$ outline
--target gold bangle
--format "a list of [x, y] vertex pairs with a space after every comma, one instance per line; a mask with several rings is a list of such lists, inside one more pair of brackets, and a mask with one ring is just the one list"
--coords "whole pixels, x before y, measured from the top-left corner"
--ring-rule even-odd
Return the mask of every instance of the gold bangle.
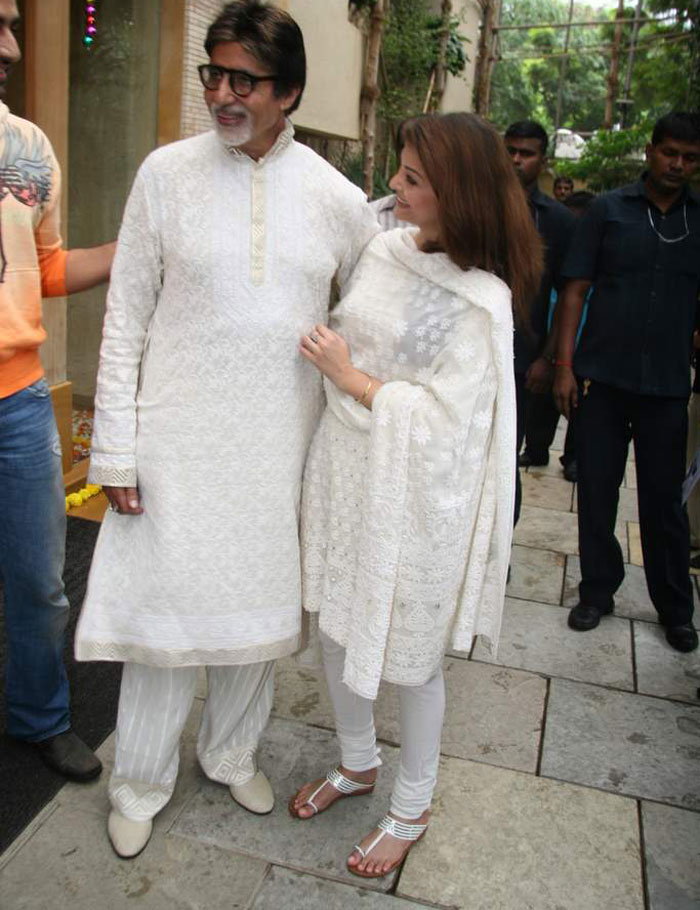
[[370, 378], [361, 396], [358, 398], [356, 400], [358, 404], [363, 405], [365, 404], [365, 401], [372, 387], [373, 382], [371, 378]]

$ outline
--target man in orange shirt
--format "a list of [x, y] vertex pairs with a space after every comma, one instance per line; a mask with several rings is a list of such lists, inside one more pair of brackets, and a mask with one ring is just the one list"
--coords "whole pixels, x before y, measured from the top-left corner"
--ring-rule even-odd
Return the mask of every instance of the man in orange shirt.
[[[41, 323], [41, 296], [61, 296], [89, 288], [108, 279], [115, 244], [81, 250], [63, 251], [59, 230], [60, 170], [48, 139], [34, 124], [13, 115], [0, 100], [0, 492], [2, 519], [0, 526], [0, 577], [3, 581], [8, 649], [6, 672], [7, 731], [10, 736], [35, 744], [44, 762], [66, 777], [81, 781], [94, 778], [102, 771], [98, 758], [70, 729], [69, 694], [62, 653], [69, 608], [62, 584], [66, 523], [60, 444], [39, 353], [46, 334]], [[19, 20], [16, 0], [0, 0], [0, 97], [4, 93], [10, 67], [21, 57], [14, 31]]]

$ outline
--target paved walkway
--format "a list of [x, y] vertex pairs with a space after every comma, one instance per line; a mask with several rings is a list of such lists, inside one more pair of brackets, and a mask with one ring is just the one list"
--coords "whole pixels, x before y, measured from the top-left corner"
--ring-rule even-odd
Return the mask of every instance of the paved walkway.
[[573, 487], [562, 479], [555, 453], [548, 469], [533, 469], [524, 477], [524, 510], [516, 534], [502, 640], [497, 661], [491, 663], [478, 644], [471, 655], [451, 654], [446, 659], [448, 702], [440, 777], [430, 831], [411, 853], [400, 874], [387, 881], [360, 881], [347, 873], [343, 863], [352, 846], [384, 812], [397, 757], [398, 719], [396, 693], [386, 686], [376, 708], [385, 767], [374, 797], [348, 800], [308, 824], [290, 819], [285, 801], [297, 786], [337, 761], [328, 699], [317, 675], [286, 661], [278, 666], [276, 708], [261, 751], [261, 764], [273, 782], [279, 802], [272, 816], [257, 819], [235, 805], [224, 788], [208, 782], [196, 767], [193, 744], [204, 689], [200, 690], [183, 745], [179, 784], [172, 802], [157, 819], [154, 838], [142, 856], [131, 862], [116, 859], [105, 836], [106, 782], [114, 749], [111, 737], [100, 750], [107, 772], [93, 785], [66, 785], [0, 860], [0, 906], [5, 910], [122, 910], [156, 910], [176, 908], [283, 910], [409, 910], [423, 905], [476, 910], [687, 910], [700, 907], [700, 709], [695, 692], [700, 684], [700, 654], [681, 655], [667, 648], [645, 591], [636, 518], [634, 466], [631, 462], [621, 495], [618, 532], [629, 563], [615, 614], [592, 633], [574, 633], [567, 628], [565, 607], [575, 602], [579, 569]]

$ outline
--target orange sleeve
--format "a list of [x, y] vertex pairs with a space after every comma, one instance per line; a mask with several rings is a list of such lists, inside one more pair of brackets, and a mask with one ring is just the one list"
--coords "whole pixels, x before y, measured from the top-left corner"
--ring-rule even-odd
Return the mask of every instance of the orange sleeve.
[[42, 297], [51, 297], [66, 296], [67, 292], [66, 285], [66, 273], [67, 251], [61, 248], [56, 248], [39, 256], [39, 260], [41, 275], [41, 281]]

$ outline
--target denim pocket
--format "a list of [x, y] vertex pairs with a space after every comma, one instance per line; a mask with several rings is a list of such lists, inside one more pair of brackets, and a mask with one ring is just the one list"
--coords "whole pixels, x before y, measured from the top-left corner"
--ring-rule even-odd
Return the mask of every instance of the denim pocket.
[[46, 379], [43, 378], [25, 388], [26, 391], [35, 398], [47, 398], [50, 394], [50, 390]]

